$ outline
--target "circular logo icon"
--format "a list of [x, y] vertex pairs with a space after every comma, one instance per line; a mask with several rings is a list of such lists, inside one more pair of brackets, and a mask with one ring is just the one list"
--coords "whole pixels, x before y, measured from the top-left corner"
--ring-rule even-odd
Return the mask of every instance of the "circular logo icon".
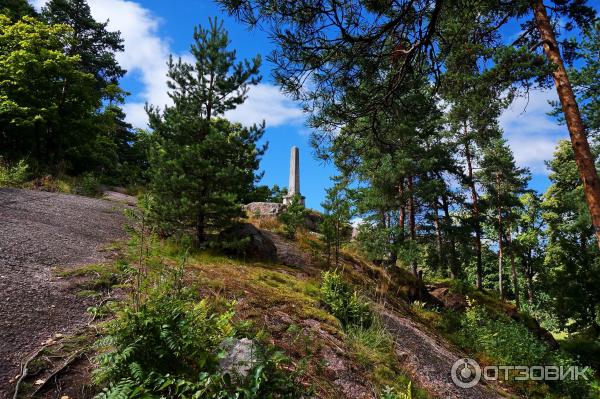
[[475, 360], [467, 358], [463, 358], [456, 361], [453, 365], [451, 371], [451, 378], [455, 385], [461, 388], [471, 388], [477, 385], [481, 378], [481, 369], [479, 365]]

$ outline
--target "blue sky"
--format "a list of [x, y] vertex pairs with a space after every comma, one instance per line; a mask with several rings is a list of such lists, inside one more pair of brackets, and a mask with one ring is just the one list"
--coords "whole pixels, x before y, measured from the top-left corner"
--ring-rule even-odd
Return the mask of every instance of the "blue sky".
[[[122, 86], [131, 93], [124, 108], [131, 123], [138, 127], [145, 127], [146, 119], [143, 107], [146, 102], [157, 105], [168, 104], [165, 85], [166, 61], [169, 54], [186, 57], [192, 39], [193, 27], [199, 24], [208, 25], [208, 19], [215, 16], [224, 19], [232, 44], [240, 58], [250, 58], [258, 54], [263, 55], [263, 82], [250, 91], [248, 102], [227, 116], [231, 119], [247, 124], [258, 123], [266, 119], [267, 129], [264, 139], [269, 142], [269, 148], [261, 164], [261, 169], [265, 171], [262, 184], [287, 186], [290, 147], [294, 145], [300, 147], [301, 190], [309, 207], [319, 209], [325, 194], [325, 189], [330, 186], [330, 176], [335, 174], [334, 168], [316, 159], [308, 143], [310, 131], [305, 125], [305, 118], [298, 105], [286, 98], [273, 83], [270, 72], [271, 66], [265, 59], [273, 47], [265, 32], [251, 31], [223, 13], [219, 5], [211, 0], [88, 0], [95, 18], [102, 21], [110, 19], [109, 29], [121, 31], [126, 50], [117, 56], [122, 66], [129, 71], [122, 81]], [[534, 92], [527, 98], [519, 98], [503, 114], [500, 121], [519, 165], [530, 167], [533, 174], [532, 188], [543, 191], [548, 183], [544, 162], [551, 157], [556, 141], [561, 138], [567, 138], [567, 130], [545, 114], [550, 110], [548, 100], [557, 100], [555, 89]], [[39, 8], [46, 0], [32, 0]]]

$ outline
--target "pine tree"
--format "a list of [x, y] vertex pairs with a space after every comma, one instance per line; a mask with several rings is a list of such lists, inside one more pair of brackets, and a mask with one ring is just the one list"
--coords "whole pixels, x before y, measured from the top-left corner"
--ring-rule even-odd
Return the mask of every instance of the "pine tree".
[[326, 190], [326, 198], [322, 205], [324, 212], [323, 220], [321, 224], [321, 231], [326, 245], [328, 264], [331, 265], [331, 256], [333, 252], [336, 267], [338, 266], [339, 260], [340, 248], [348, 234], [350, 223], [351, 214], [350, 203], [348, 199], [344, 194], [347, 182], [342, 180], [338, 182], [332, 187]]
[[526, 280], [528, 302], [530, 306], [534, 306], [535, 296], [534, 278], [539, 274], [543, 266], [544, 246], [544, 238], [541, 199], [538, 194], [532, 191], [524, 194], [519, 198], [521, 205], [517, 210], [517, 224], [518, 232], [515, 239], [515, 250], [518, 251], [521, 263], [521, 270]]
[[552, 159], [549, 163], [551, 185], [543, 195], [543, 217], [547, 227], [547, 244], [544, 264], [545, 272], [543, 276], [545, 290], [549, 293], [562, 328], [566, 327], [571, 331], [581, 330], [590, 327], [598, 332], [600, 328], [596, 321], [599, 314], [600, 292], [597, 288], [600, 284], [600, 252], [596, 246], [594, 232], [590, 216], [585, 200], [583, 187], [578, 172], [572, 148], [568, 141], [560, 141]]
[[290, 203], [285, 210], [280, 216], [280, 219], [284, 226], [285, 232], [289, 239], [294, 239], [299, 228], [303, 227], [305, 222], [306, 210], [303, 204], [299, 195], [294, 195], [292, 198]]
[[512, 234], [511, 227], [516, 217], [515, 208], [521, 205], [517, 197], [524, 192], [529, 176], [528, 170], [516, 166], [512, 152], [504, 140], [494, 140], [485, 152], [481, 164], [480, 179], [486, 191], [490, 210], [495, 214], [497, 223], [495, 227], [498, 245], [498, 286], [501, 298], [505, 298], [504, 275], [504, 255], [508, 253], [511, 264], [511, 275], [516, 304], [519, 308], [519, 289], [515, 255], [515, 251], [512, 245]]
[[222, 23], [214, 19], [207, 30], [199, 26], [195, 31], [191, 53], [195, 59], [195, 64], [184, 63], [180, 58], [176, 63], [171, 56], [169, 63], [169, 95], [175, 104], [162, 110], [155, 107], [147, 108], [155, 142], [150, 155], [151, 194], [150, 211], [164, 234], [194, 226], [197, 243], [203, 246], [207, 240], [207, 232], [215, 232], [231, 224], [235, 218], [242, 216], [240, 201], [253, 189], [260, 158], [266, 148], [256, 145], [264, 131], [264, 125], [246, 128], [223, 119], [223, 113], [234, 108], [245, 100], [249, 86], [259, 82], [258, 73], [261, 58], [236, 63], [234, 51], [228, 50], [229, 40]]

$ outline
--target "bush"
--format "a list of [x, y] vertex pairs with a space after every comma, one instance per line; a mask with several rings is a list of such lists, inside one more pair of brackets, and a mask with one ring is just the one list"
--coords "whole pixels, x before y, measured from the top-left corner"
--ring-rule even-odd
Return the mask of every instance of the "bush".
[[16, 164], [12, 166], [4, 163], [0, 157], [0, 187], [18, 187], [25, 183], [27, 180], [29, 173], [28, 171], [29, 167], [25, 161], [21, 160]]
[[381, 399], [412, 399], [412, 396], [411, 385], [409, 382], [408, 388], [407, 386], [406, 392], [398, 392], [392, 388], [388, 387], [386, 388], [381, 396]]
[[[454, 336], [461, 346], [470, 350], [475, 353], [485, 354], [496, 365], [517, 365], [532, 366], [536, 365], [577, 366], [576, 362], [564, 353], [553, 351], [544, 343], [537, 338], [527, 327], [503, 315], [498, 315], [494, 319], [484, 306], [474, 305], [467, 309], [461, 320], [461, 328]], [[584, 380], [567, 380], [560, 381], [547, 381], [552, 391], [562, 394], [566, 394], [570, 397], [585, 398], [595, 397], [588, 382]], [[529, 380], [529, 384], [523, 383], [519, 386], [529, 396], [543, 392], [543, 388], [535, 385]], [[592, 371], [588, 370], [588, 378], [592, 379]]]
[[289, 238], [295, 238], [296, 233], [298, 229], [303, 226], [305, 222], [306, 210], [302, 204], [299, 196], [295, 195], [285, 211], [280, 215], [280, 219], [284, 226], [284, 230], [286, 234]]
[[86, 196], [94, 197], [99, 195], [101, 191], [100, 184], [98, 180], [94, 175], [90, 173], [85, 173], [81, 178], [78, 185], [77, 192], [79, 194]]
[[181, 398], [197, 397], [206, 398], [293, 398], [300, 397], [294, 384], [294, 375], [280, 370], [280, 365], [287, 359], [278, 352], [262, 350], [258, 345], [257, 361], [247, 377], [234, 381], [230, 375], [219, 369], [219, 361], [225, 350], [222, 344], [235, 336], [236, 330], [232, 320], [234, 314], [231, 303], [221, 312], [207, 300], [199, 300], [191, 289], [179, 288], [181, 280], [150, 289], [145, 300], [137, 306], [126, 306], [117, 317], [107, 325], [107, 336], [98, 342], [97, 346], [105, 351], [96, 358], [100, 366], [95, 373], [95, 382], [107, 386], [96, 398], [147, 398], [158, 397]]
[[322, 283], [320, 289], [322, 300], [332, 314], [341, 321], [345, 327], [357, 327], [368, 328], [374, 319], [368, 302], [355, 291], [343, 280], [340, 274], [335, 271], [327, 271], [322, 274]]

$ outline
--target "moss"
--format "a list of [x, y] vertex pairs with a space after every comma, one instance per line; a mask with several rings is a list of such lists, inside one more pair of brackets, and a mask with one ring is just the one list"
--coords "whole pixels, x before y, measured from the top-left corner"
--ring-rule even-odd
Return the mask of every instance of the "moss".
[[119, 283], [122, 279], [124, 274], [123, 265], [116, 262], [109, 264], [89, 264], [74, 268], [68, 268], [56, 271], [60, 277], [68, 278], [79, 277], [84, 278], [76, 283], [83, 293], [78, 294], [84, 296], [91, 295], [90, 291], [100, 291], [110, 289]]

